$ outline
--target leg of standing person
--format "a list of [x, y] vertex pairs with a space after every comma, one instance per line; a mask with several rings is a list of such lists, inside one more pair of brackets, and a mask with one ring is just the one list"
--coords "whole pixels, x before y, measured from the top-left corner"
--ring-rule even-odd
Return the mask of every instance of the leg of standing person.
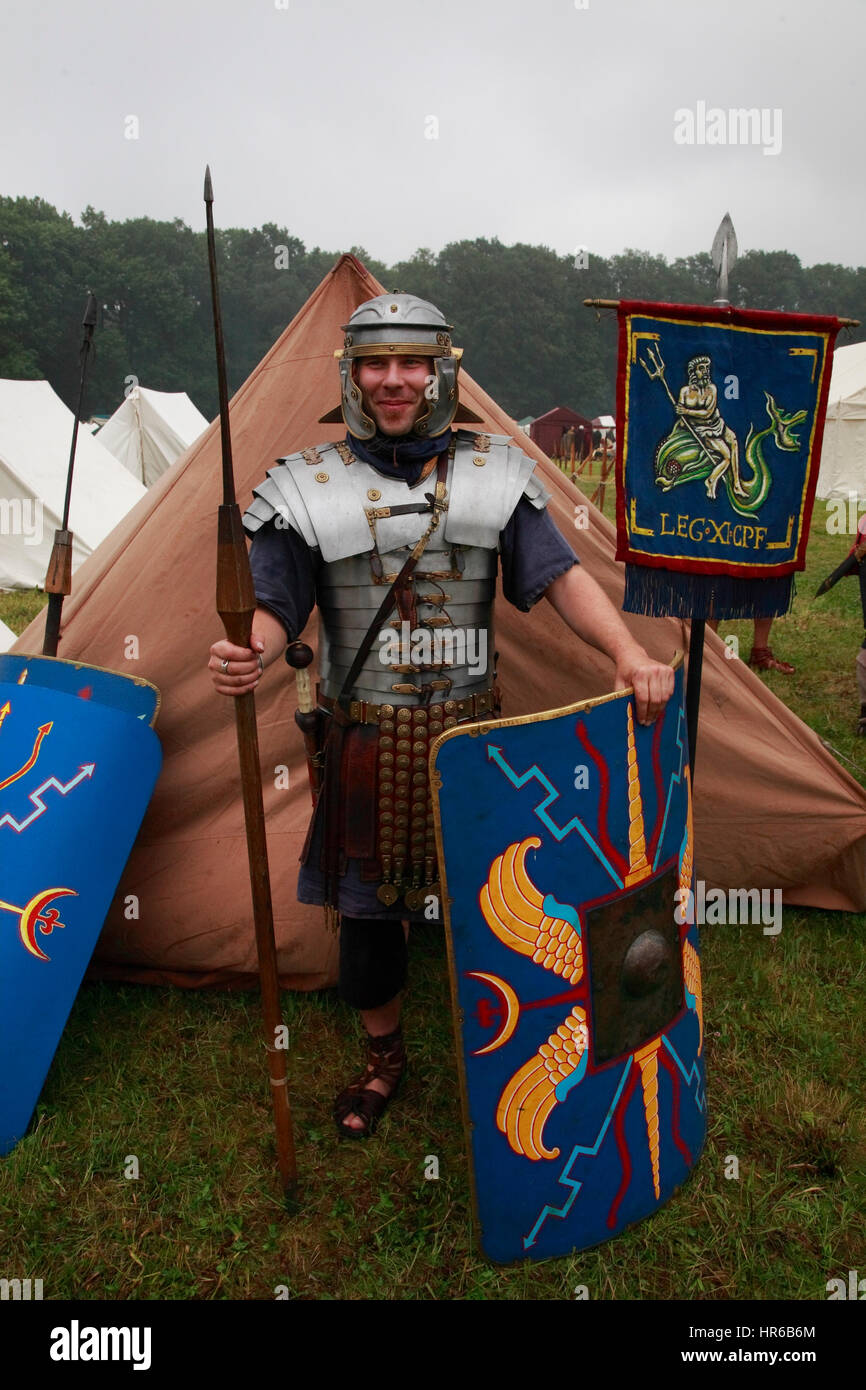
[[856, 660], [856, 668], [860, 705], [860, 716], [858, 722], [857, 733], [861, 736], [866, 736], [866, 638], [858, 652]]
[[405, 1052], [400, 1025], [402, 995], [407, 973], [407, 929], [401, 921], [343, 917], [341, 921], [340, 948], [340, 993], [345, 1002], [358, 1009], [366, 1035], [366, 1064], [364, 1072], [353, 1080], [335, 1099], [334, 1117], [341, 1136], [363, 1138], [372, 1134], [394, 1093], [405, 1068]]
[[795, 673], [795, 667], [789, 663], [776, 659], [769, 644], [770, 632], [773, 620], [769, 618], [754, 619], [753, 647], [749, 660], [749, 665], [758, 670], [775, 670], [785, 674], [791, 674]]

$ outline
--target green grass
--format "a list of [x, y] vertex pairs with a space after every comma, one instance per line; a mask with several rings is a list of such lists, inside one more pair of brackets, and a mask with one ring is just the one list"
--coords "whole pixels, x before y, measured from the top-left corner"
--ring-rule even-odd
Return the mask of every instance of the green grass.
[[[702, 938], [710, 1128], [705, 1153], [688, 1183], [656, 1216], [603, 1246], [575, 1257], [502, 1268], [487, 1263], [474, 1244], [454, 1053], [444, 941], [438, 928], [413, 929], [411, 987], [405, 1008], [411, 1067], [401, 1096], [371, 1143], [339, 1143], [330, 1118], [331, 1096], [356, 1072], [360, 1054], [356, 1020], [331, 992], [283, 995], [302, 1196], [301, 1213], [289, 1219], [280, 1205], [257, 995], [98, 984], [81, 988], [28, 1134], [0, 1165], [1, 1277], [43, 1278], [46, 1299], [272, 1299], [280, 1286], [294, 1299], [572, 1299], [579, 1284], [595, 1299], [826, 1299], [826, 1280], [863, 1267], [866, 1202], [866, 1107], [864, 1103], [866, 924], [863, 917], [789, 908], [779, 937], [765, 937], [758, 927], [705, 927]], [[839, 563], [850, 542], [825, 534], [818, 504], [805, 575], [792, 613], [774, 627], [773, 646], [797, 666], [796, 676], [763, 679], [864, 775], [864, 745], [851, 732], [857, 711], [853, 662], [863, 632], [857, 587], [848, 579], [820, 601], [811, 597], [819, 580]], [[0, 614], [16, 631], [24, 627], [43, 596], [12, 596], [2, 596]], [[737, 634], [748, 656], [750, 624], [722, 625]], [[439, 1181], [423, 1177], [428, 1154], [439, 1158]], [[138, 1158], [140, 1177], [123, 1176], [129, 1154]], [[725, 1177], [734, 1155], [740, 1176]]]
[[[567, 1299], [584, 1283], [593, 1299], [823, 1298], [827, 1279], [862, 1264], [866, 1141], [862, 1104], [864, 941], [847, 916], [788, 911], [781, 936], [767, 939], [755, 928], [706, 928], [703, 939], [710, 1119], [708, 1146], [691, 1180], [657, 1215], [605, 1246], [576, 1257], [502, 1269], [488, 1264], [474, 1248], [456, 1081], [443, 941], [433, 927], [414, 932], [412, 989], [405, 1008], [412, 1066], [402, 1094], [372, 1143], [340, 1144], [329, 1120], [330, 1095], [356, 1069], [356, 1022], [330, 992], [283, 995], [302, 1194], [301, 1215], [288, 1219], [280, 1204], [255, 995], [95, 985], [82, 988], [40, 1102], [36, 1126], [0, 1166], [4, 1274], [44, 1279], [46, 1298], [270, 1299], [282, 1285], [293, 1299]], [[423, 1178], [428, 1154], [439, 1158], [439, 1181]], [[139, 1160], [138, 1180], [123, 1177], [130, 1154]], [[739, 1178], [724, 1177], [730, 1154], [739, 1160]]]
[[0, 591], [0, 617], [17, 636], [25, 629], [47, 603], [49, 597], [41, 589], [25, 590]]

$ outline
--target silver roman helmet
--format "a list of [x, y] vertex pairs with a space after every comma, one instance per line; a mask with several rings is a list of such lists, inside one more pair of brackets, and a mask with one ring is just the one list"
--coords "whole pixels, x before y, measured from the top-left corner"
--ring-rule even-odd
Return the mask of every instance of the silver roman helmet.
[[[360, 305], [344, 327], [344, 348], [337, 351], [341, 382], [341, 407], [322, 417], [321, 423], [330, 423], [342, 418], [351, 434], [363, 439], [372, 437], [376, 431], [376, 424], [363, 410], [362, 393], [352, 377], [352, 361], [362, 356], [384, 356], [392, 354], [433, 358], [434, 378], [426, 394], [429, 402], [428, 409], [413, 426], [413, 433], [434, 438], [447, 430], [457, 416], [459, 404], [457, 381], [462, 349], [453, 347], [450, 334], [451, 327], [437, 307], [411, 294], [394, 292], [378, 296]], [[480, 418], [462, 406], [459, 419], [476, 423]]]

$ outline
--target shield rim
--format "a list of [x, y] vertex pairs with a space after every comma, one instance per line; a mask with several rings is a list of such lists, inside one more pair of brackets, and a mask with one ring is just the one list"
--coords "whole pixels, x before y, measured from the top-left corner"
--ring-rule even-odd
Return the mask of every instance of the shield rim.
[[105, 668], [87, 661], [49, 656], [43, 653], [10, 651], [0, 654], [0, 656], [21, 657], [30, 660], [48, 661], [57, 664], [68, 665], [80, 670], [92, 670], [104, 674], [109, 674], [121, 680], [127, 680], [140, 687], [148, 687], [155, 693], [156, 701], [152, 717], [147, 721], [150, 728], [154, 729], [162, 706], [161, 689], [145, 678], [118, 671], [113, 668]]

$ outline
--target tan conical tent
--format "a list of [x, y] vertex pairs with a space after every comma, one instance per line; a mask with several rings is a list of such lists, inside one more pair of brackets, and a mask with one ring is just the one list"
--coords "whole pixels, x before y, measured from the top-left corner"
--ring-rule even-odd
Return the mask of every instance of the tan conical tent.
[[[221, 498], [220, 438], [216, 421], [80, 568], [72, 597], [66, 602], [60, 655], [142, 675], [161, 688], [163, 704], [157, 727], [165, 754], [164, 769], [99, 945], [95, 964], [103, 975], [146, 982], [248, 983], [256, 969], [232, 704], [214, 694], [206, 667], [209, 645], [223, 634], [214, 606], [216, 515]], [[697, 874], [715, 887], [781, 887], [788, 902], [854, 910], [866, 908], [866, 795], [799, 720], [741, 662], [724, 660], [724, 645], [707, 633], [695, 808]], [[316, 423], [339, 399], [334, 353], [351, 310], [383, 289], [351, 255], [341, 258], [232, 400], [231, 415], [237, 494], [243, 507], [275, 457], [319, 441], [339, 439], [344, 431]], [[268, 669], [257, 698], [280, 975], [289, 987], [314, 988], [334, 981], [337, 952], [317, 909], [296, 904], [298, 858], [310, 813], [302, 743], [293, 720], [294, 692], [288, 669], [281, 662]], [[574, 637], [545, 601], [524, 616], [500, 598], [496, 630], [507, 715], [560, 706], [609, 690], [613, 674], [609, 661]], [[584, 499], [468, 375], [462, 373], [462, 398], [494, 433], [513, 434], [540, 465], [555, 519], [618, 608], [622, 600], [623, 570], [614, 561], [614, 528], [593, 509], [590, 530], [575, 530], [575, 503]], [[627, 617], [629, 625], [653, 656], [668, 661], [685, 640], [680, 622]], [[41, 650], [41, 617], [19, 640], [20, 651]], [[139, 899], [139, 919], [126, 920], [121, 906], [127, 893]], [[276, 768], [290, 768], [290, 789], [279, 789]], [[129, 637], [138, 638], [138, 661], [125, 660]], [[315, 646], [315, 621], [304, 638]]]

